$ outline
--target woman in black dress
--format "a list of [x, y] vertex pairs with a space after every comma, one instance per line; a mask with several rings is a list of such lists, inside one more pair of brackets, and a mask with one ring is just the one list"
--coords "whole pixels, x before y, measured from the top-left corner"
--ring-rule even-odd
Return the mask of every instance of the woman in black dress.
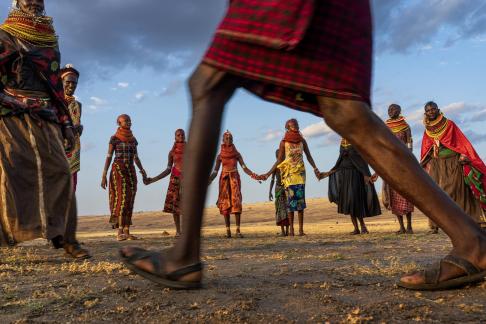
[[[336, 165], [328, 172], [321, 173], [319, 178], [322, 179], [329, 176], [329, 186], [328, 195], [331, 202], [336, 203], [340, 214], [350, 215], [354, 228], [352, 235], [369, 233], [364, 221], [364, 217], [370, 217], [380, 215], [381, 211], [377, 194], [373, 183], [377, 178], [372, 176], [368, 166], [356, 149], [352, 146], [344, 139], [342, 139], [340, 149], [340, 154]], [[361, 231], [359, 230], [358, 221], [361, 227]]]

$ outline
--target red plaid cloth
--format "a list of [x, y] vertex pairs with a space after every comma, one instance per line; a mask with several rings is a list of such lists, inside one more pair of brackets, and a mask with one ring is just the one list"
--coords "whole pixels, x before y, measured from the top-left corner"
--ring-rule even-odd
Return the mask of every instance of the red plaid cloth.
[[[271, 48], [271, 44], [264, 46], [246, 41], [236, 40], [219, 31], [222, 27], [234, 25], [235, 14], [225, 17], [218, 30], [214, 39], [203, 60], [206, 64], [253, 81], [245, 83], [244, 87], [267, 100], [321, 116], [317, 103], [316, 96], [321, 96], [370, 102], [371, 67], [372, 59], [372, 35], [370, 7], [368, 0], [321, 0], [316, 2], [313, 17], [301, 42], [292, 50], [280, 50]], [[285, 12], [289, 10], [288, 0], [271, 1], [273, 6], [272, 14], [278, 16], [278, 11]], [[228, 13], [237, 11], [239, 3], [248, 3], [249, 0], [232, 0]], [[255, 1], [253, 11], [256, 12], [267, 9], [266, 1]], [[267, 35], [271, 38], [276, 34], [271, 30], [267, 31], [262, 24], [262, 29], [256, 36]], [[251, 18], [242, 14], [245, 19], [251, 20]]]
[[411, 203], [399, 194], [394, 190], [390, 188], [389, 190], [390, 192], [390, 207], [393, 214], [396, 215], [402, 216], [414, 211], [414, 207], [412, 203]]
[[264, 1], [258, 0], [233, 0], [226, 16], [216, 32], [219, 34], [234, 39], [267, 46], [278, 49], [293, 49], [303, 38], [313, 16], [314, 12], [314, 0], [288, 0], [284, 1], [276, 0], [268, 0]]

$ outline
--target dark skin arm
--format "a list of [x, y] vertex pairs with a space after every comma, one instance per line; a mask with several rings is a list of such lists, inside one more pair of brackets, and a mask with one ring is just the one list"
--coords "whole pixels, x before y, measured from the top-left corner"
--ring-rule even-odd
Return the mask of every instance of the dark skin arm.
[[144, 179], [148, 176], [147, 175], [144, 169], [138, 156], [138, 155], [139, 154], [135, 155], [134, 160], [135, 163], [138, 168]]
[[153, 178], [147, 178], [145, 184], [151, 184], [156, 182], [164, 178], [170, 174], [171, 174], [171, 170], [173, 165], [173, 157], [171, 153], [169, 153], [168, 157], [168, 161], [167, 168], [157, 176]]
[[221, 159], [219, 155], [218, 154], [216, 161], [216, 162], [213, 173], [210, 176], [209, 180], [209, 184], [213, 183], [212, 182], [217, 176], [218, 175], [221, 164]]
[[275, 182], [276, 175], [276, 171], [272, 173], [272, 175], [269, 191], [269, 200], [272, 201], [273, 199], [273, 192], [272, 194], [274, 184]]
[[107, 173], [109, 168], [111, 164], [114, 148], [112, 144], [109, 144], [109, 147], [107, 155], [105, 162], [105, 164], [102, 176], [101, 187], [104, 189], [106, 189], [107, 185]]
[[257, 175], [249, 169], [244, 162], [241, 155], [238, 156], [238, 161], [242, 168], [244, 172], [248, 175], [253, 178]]
[[312, 157], [306, 141], [304, 139], [303, 144], [304, 148], [304, 152], [309, 163], [313, 168], [315, 174], [318, 179], [319, 179], [320, 173]]
[[277, 160], [272, 167], [269, 172], [268, 172], [262, 176], [264, 179], [264, 180], [268, 179], [269, 176], [275, 173], [276, 170], [278, 165], [284, 161], [285, 157], [285, 145], [283, 141], [282, 140], [279, 146], [279, 151], [278, 155]]

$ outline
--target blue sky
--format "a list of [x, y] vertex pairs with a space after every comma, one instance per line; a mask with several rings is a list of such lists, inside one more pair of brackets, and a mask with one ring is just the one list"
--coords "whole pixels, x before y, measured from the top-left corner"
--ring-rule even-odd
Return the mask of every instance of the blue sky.
[[[133, 123], [133, 130], [138, 140], [140, 158], [149, 175], [153, 177], [165, 168], [175, 129], [187, 128], [190, 108], [185, 80], [197, 64], [225, 10], [227, 0], [180, 0], [176, 2], [167, 0], [86, 0], [80, 1], [46, 0], [47, 12], [53, 17], [60, 40], [63, 64], [72, 63], [81, 71], [81, 78], [77, 94], [84, 107], [83, 123], [85, 130], [82, 140], [82, 159], [77, 198], [80, 215], [108, 213], [108, 193], [99, 187], [109, 139], [116, 129], [115, 117], [122, 113], [130, 113]], [[413, 127], [416, 146], [420, 144], [422, 134], [421, 117], [424, 102], [433, 100], [469, 135], [480, 155], [486, 159], [486, 95], [484, 78], [486, 70], [486, 5], [483, 1], [449, 0], [408, 1], [398, 0], [374, 0], [373, 5], [375, 25], [375, 54], [373, 84], [373, 109], [385, 119], [386, 106], [394, 102], [400, 104]], [[316, 163], [322, 171], [330, 169], [337, 159], [339, 138], [334, 134], [316, 117], [265, 102], [241, 90], [228, 105], [223, 128], [232, 131], [235, 142], [247, 165], [257, 173], [264, 173], [271, 167], [286, 120], [293, 117], [298, 119]], [[139, 185], [135, 207], [136, 211], [161, 210], [168, 184], [168, 178], [149, 186]], [[244, 202], [266, 201], [269, 183], [258, 184], [242, 173]], [[318, 182], [309, 171], [307, 197], [327, 197], [327, 181]], [[216, 183], [211, 186], [207, 203], [212, 206], [216, 202], [217, 187]], [[9, 9], [8, 4], [0, 6], [1, 16], [5, 17]]]

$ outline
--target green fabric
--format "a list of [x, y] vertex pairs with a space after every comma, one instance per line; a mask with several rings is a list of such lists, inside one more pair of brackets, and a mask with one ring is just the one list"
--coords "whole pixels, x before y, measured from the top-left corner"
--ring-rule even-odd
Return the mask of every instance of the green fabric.
[[486, 194], [485, 189], [483, 185], [482, 179], [483, 175], [480, 171], [471, 166], [470, 168], [471, 168], [470, 172], [465, 176], [465, 182], [468, 186], [473, 187], [480, 193], [480, 195], [479, 199], [481, 203], [486, 203]]
[[439, 151], [438, 156], [441, 158], [446, 158], [454, 155], [457, 154], [456, 152], [450, 149], [445, 147], [441, 147]]

